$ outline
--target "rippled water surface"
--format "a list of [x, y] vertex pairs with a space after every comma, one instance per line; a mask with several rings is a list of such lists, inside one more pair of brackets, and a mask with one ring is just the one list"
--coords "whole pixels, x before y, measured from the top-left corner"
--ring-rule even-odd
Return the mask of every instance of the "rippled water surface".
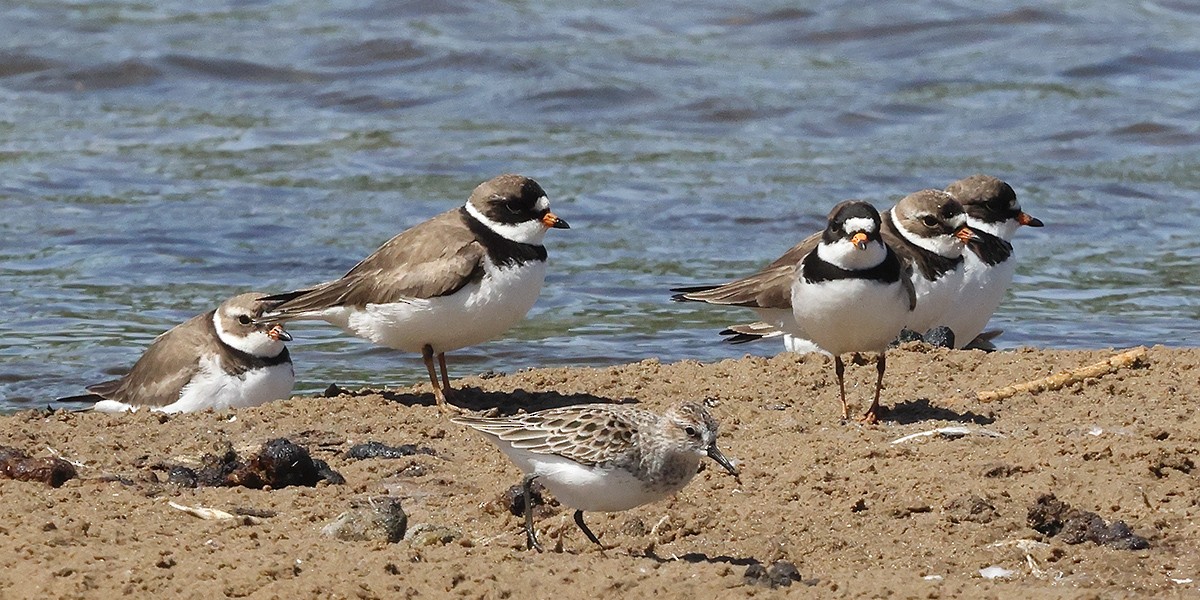
[[[1013, 184], [1025, 209], [1048, 226], [1018, 233], [1019, 275], [992, 324], [1005, 330], [1000, 346], [1079, 347], [1200, 344], [1200, 100], [1200, 8], [1185, 0], [1109, 3], [1052, 0], [1004, 10], [972, 2], [809, 2], [806, 9], [714, 2], [611, 3], [469, 1], [5, 2], [0, 13], [0, 411], [39, 405], [126, 370], [156, 334], [242, 290], [287, 290], [335, 277], [400, 230], [463, 202], [476, 183], [505, 171], [538, 178], [573, 229], [549, 233], [550, 274], [538, 306], [506, 338], [450, 354], [454, 375], [545, 365], [602, 365], [648, 358], [711, 360], [779, 350], [774, 343], [732, 347], [716, 343], [716, 329], [749, 313], [667, 302], [667, 287], [748, 274], [821, 225], [829, 206], [851, 196], [888, 206], [903, 194], [981, 171]], [[329, 383], [405, 385], [425, 379], [419, 357], [369, 346], [320, 323], [293, 326], [299, 392], [318, 391]]]

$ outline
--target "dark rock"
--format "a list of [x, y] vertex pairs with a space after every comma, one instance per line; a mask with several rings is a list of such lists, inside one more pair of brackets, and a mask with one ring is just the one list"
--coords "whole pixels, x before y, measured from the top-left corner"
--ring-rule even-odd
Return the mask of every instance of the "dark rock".
[[[525, 513], [525, 499], [522, 485], [518, 484], [509, 488], [503, 495], [503, 503], [511, 514], [523, 518]], [[543, 495], [545, 490], [544, 486], [535, 479], [531, 486], [532, 505], [536, 517], [544, 517], [547, 511], [546, 502]]]
[[1032, 528], [1049, 537], [1061, 536], [1063, 542], [1069, 544], [1077, 544], [1088, 541], [1122, 550], [1139, 550], [1151, 547], [1148, 540], [1133, 533], [1126, 523], [1119, 520], [1109, 524], [1097, 514], [1073, 508], [1057, 499], [1053, 494], [1044, 494], [1038, 498], [1028, 512], [1027, 521]]
[[277, 489], [295, 485], [304, 486], [315, 486], [322, 478], [316, 465], [306, 449], [283, 438], [269, 440], [242, 468], [235, 469], [227, 479], [227, 485], [260, 489], [267, 486]]
[[167, 483], [176, 485], [187, 488], [196, 488], [199, 484], [197, 473], [193, 470], [189, 468], [181, 466], [169, 467]]
[[58, 487], [67, 481], [78, 476], [75, 466], [65, 460], [55, 457], [31, 458], [22, 451], [11, 447], [0, 447], [0, 477], [8, 478], [23, 481], [32, 481], [41, 482], [52, 487]]
[[306, 449], [283, 438], [267, 441], [257, 454], [244, 462], [230, 446], [216, 454], [207, 454], [202, 459], [202, 467], [197, 471], [193, 472], [185, 467], [171, 467], [168, 473], [168, 481], [186, 487], [246, 487], [258, 490], [267, 487], [274, 489], [297, 485], [312, 487], [323, 479], [331, 484], [345, 484], [345, 478], [329, 467], [324, 461], [312, 459]]
[[399, 446], [389, 446], [379, 442], [372, 441], [352, 446], [345, 454], [345, 458], [359, 460], [371, 458], [400, 458], [420, 454], [436, 456], [436, 452], [429, 448], [417, 446], [413, 444], [403, 444]]
[[318, 479], [323, 480], [332, 485], [344, 485], [346, 482], [345, 478], [338, 472], [332, 469], [325, 461], [318, 459], [313, 459], [313, 463], [316, 469]]
[[793, 563], [781, 560], [774, 563], [768, 567], [756, 562], [748, 566], [743, 576], [746, 585], [759, 585], [774, 588], [790, 586], [794, 582], [801, 582], [801, 576], [797, 568]]
[[893, 347], [909, 342], [919, 341], [923, 341], [923, 338], [921, 334], [913, 330], [904, 327], [900, 332], [895, 340], [889, 345]]
[[396, 543], [404, 539], [407, 528], [407, 515], [402, 508], [400, 499], [392, 496], [379, 496], [352, 501], [350, 509], [322, 528], [323, 535], [346, 541], [366, 541], [377, 540], [389, 543]]
[[951, 348], [955, 348], [955, 336], [953, 330], [945, 326], [939, 326], [931, 329], [925, 333], [922, 337], [925, 342], [935, 347]]

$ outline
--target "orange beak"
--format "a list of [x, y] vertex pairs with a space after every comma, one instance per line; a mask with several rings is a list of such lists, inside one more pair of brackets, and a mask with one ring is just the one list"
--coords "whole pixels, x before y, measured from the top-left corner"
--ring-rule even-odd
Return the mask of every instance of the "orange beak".
[[855, 245], [859, 250], [865, 250], [867, 245], [868, 237], [866, 233], [862, 232], [857, 232], [852, 235], [850, 239], [851, 243]]
[[289, 333], [285, 331], [282, 325], [276, 324], [267, 332], [267, 336], [276, 341], [282, 341], [287, 342], [293, 339]]
[[967, 226], [963, 226], [952, 235], [965, 244], [971, 241], [980, 239], [979, 238], [975, 231]]
[[540, 219], [545, 227], [550, 228], [569, 229], [570, 227], [568, 223], [551, 212], [548, 212]]
[[1021, 212], [1017, 217], [1017, 221], [1022, 225], [1034, 227], [1043, 227], [1043, 222], [1027, 213]]

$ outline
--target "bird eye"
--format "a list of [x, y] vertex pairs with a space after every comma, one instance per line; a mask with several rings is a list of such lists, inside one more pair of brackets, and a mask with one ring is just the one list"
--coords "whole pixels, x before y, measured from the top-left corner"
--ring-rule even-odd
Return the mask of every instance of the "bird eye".
[[252, 322], [251, 316], [243, 314], [238, 316], [237, 321], [242, 325], [250, 325]]
[[695, 427], [687, 426], [684, 430], [686, 434], [690, 437], [698, 437], [698, 432]]
[[512, 214], [518, 214], [522, 212], [522, 209], [518, 203], [514, 201], [510, 201], [503, 204], [507, 211]]
[[924, 226], [932, 228], [937, 226], [938, 222], [934, 216], [930, 215], [926, 215], [921, 218], [921, 221]]

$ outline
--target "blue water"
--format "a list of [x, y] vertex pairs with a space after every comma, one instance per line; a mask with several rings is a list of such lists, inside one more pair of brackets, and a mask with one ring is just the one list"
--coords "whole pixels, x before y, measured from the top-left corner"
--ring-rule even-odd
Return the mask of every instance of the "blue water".
[[[777, 3], [743, 8], [709, 0], [653, 3], [505, 2], [492, 0], [163, 2], [41, 0], [0, 6], [0, 366], [0, 411], [37, 406], [124, 371], [158, 333], [242, 290], [281, 291], [335, 278], [393, 234], [462, 202], [477, 183], [502, 172], [535, 176], [572, 229], [549, 234], [550, 272], [539, 305], [506, 338], [450, 354], [453, 375], [548, 365], [603, 365], [647, 358], [712, 360], [780, 350], [774, 343], [732, 347], [718, 344], [715, 330], [750, 313], [667, 302], [669, 286], [720, 281], [750, 272], [820, 226], [830, 205], [855, 196], [886, 207], [906, 193], [982, 171], [1008, 180], [1045, 229], [1022, 229], [1015, 242], [1021, 265], [1009, 297], [993, 319], [1002, 347], [1088, 348], [1151, 343], [1186, 346], [1200, 344], [1200, 101], [1200, 6], [1189, 0], [1129, 3], [1049, 1], [1008, 9], [966, 1]], [[330, 383], [404, 385], [425, 380], [419, 357], [373, 347], [320, 324], [293, 326], [299, 393], [318, 391]]]

